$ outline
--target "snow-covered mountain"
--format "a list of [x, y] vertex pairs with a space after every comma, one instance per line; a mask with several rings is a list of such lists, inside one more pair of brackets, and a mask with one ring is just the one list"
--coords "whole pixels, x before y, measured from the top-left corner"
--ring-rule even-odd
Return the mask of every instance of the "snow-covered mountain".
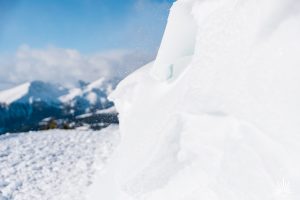
[[18, 86], [10, 89], [6, 90], [0, 92], [0, 102], [2, 103], [9, 104], [15, 101], [16, 101], [24, 96], [28, 93], [30, 85], [30, 83], [25, 83], [23, 84]]
[[105, 81], [104, 78], [102, 78], [94, 82], [88, 84], [81, 81], [79, 83], [79, 87], [68, 89], [60, 85], [39, 81], [28, 82], [7, 90], [0, 91], [0, 103], [4, 104], [9, 105], [13, 103], [32, 103], [38, 101], [46, 102], [50, 104], [52, 103], [61, 104], [76, 104], [76, 101], [86, 101], [90, 105], [103, 104], [103, 107], [106, 107], [107, 100], [107, 96], [111, 91], [113, 87], [113, 84]]
[[61, 103], [69, 105], [72, 107], [77, 109], [78, 110], [85, 110], [85, 112], [88, 112], [97, 110], [101, 109], [105, 109], [112, 106], [112, 102], [108, 101], [107, 97], [110, 93], [114, 87], [114, 85], [111, 81], [107, 81], [103, 78], [101, 78], [89, 84], [82, 81], [79, 82], [79, 87], [70, 89], [66, 94], [62, 95], [58, 98]]
[[76, 118], [76, 116], [88, 113], [92, 114], [104, 109], [111, 108], [114, 104], [107, 99], [108, 95], [114, 87], [114, 83], [111, 81], [107, 81], [102, 78], [91, 83], [86, 83], [80, 80], [78, 86], [70, 89], [57, 84], [50, 83], [39, 81], [28, 82], [7, 90], [1, 91], [0, 94], [0, 134], [7, 131], [13, 131], [11, 132], [30, 130], [30, 128], [36, 129], [37, 124], [42, 120], [46, 118], [63, 119], [67, 119]]

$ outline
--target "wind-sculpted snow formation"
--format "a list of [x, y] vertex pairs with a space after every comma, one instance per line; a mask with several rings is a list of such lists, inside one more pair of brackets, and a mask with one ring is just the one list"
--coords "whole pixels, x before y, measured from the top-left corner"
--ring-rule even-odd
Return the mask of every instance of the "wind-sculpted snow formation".
[[111, 97], [114, 101], [120, 118], [121, 143], [105, 173], [99, 177], [90, 199], [134, 200], [269, 200], [300, 199], [300, 92], [299, 88], [300, 84], [300, 3], [296, 0], [179, 0], [173, 5], [159, 52], [156, 60], [140, 69], [121, 82]]

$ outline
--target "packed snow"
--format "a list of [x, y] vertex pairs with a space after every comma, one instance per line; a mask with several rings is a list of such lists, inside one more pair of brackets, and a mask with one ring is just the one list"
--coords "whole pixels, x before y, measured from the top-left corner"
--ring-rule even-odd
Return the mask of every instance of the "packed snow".
[[102, 167], [106, 162], [118, 141], [118, 129], [115, 125], [100, 131], [60, 130], [56, 130], [26, 133], [6, 135], [0, 136], [0, 200], [80, 200], [84, 200], [87, 194], [88, 188], [94, 180], [94, 175], [97, 170], [101, 171]]
[[140, 69], [121, 82], [111, 96], [119, 113], [120, 121], [121, 142], [111, 161], [101, 173], [97, 174], [97, 179], [90, 188], [89, 199], [130, 200], [283, 200], [300, 200], [300, 120], [299, 116], [300, 110], [300, 56], [300, 3], [296, 0], [179, 0], [172, 7], [163, 40], [156, 60]]

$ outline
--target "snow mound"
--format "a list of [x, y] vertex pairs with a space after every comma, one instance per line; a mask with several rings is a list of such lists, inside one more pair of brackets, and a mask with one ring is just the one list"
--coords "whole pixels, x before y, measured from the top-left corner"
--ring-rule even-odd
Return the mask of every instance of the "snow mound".
[[281, 200], [286, 199], [295, 200], [300, 198], [300, 120], [299, 116], [300, 110], [300, 58], [298, 54], [300, 50], [300, 4], [297, 0], [179, 0], [173, 5], [162, 43], [156, 60], [140, 69], [121, 82], [111, 97], [114, 101], [120, 118], [121, 143], [116, 154], [107, 171], [94, 186], [99, 188], [94, 197], [113, 200], [133, 200], [137, 199], [150, 200], [247, 200]]
[[88, 186], [94, 181], [93, 176], [96, 170], [104, 165], [118, 139], [118, 134], [117, 127], [112, 126], [100, 131], [70, 131], [56, 130], [10, 135], [4, 135], [0, 136], [0, 200], [39, 200], [43, 199], [54, 200], [84, 200]]
[[2, 103], [9, 104], [21, 98], [27, 94], [29, 90], [31, 83], [27, 82], [14, 88], [6, 90], [0, 92], [0, 102]]

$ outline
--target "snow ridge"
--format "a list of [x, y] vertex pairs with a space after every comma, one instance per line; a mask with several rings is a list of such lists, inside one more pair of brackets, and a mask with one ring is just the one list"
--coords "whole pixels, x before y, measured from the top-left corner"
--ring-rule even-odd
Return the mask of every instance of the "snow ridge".
[[27, 82], [17, 87], [3, 91], [0, 92], [0, 102], [3, 103], [9, 104], [21, 98], [27, 94], [29, 90], [30, 84], [31, 83]]

